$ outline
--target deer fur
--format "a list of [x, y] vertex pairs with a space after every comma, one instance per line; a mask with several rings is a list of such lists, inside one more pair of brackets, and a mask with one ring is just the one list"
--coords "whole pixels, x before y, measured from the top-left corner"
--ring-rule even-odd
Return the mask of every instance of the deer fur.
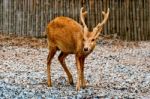
[[48, 24], [46, 29], [48, 41], [48, 45], [49, 53], [47, 59], [47, 72], [48, 82], [48, 86], [52, 86], [51, 79], [51, 70], [50, 72], [51, 66], [51, 62], [56, 52], [56, 51], [60, 50], [61, 51], [59, 57], [58, 55], [58, 59], [63, 68], [66, 73], [68, 77], [68, 80], [71, 85], [73, 84], [73, 80], [72, 75], [67, 67], [66, 63], [65, 62], [65, 58], [70, 54], [75, 54], [76, 63], [77, 73], [77, 80], [76, 89], [79, 90], [81, 89], [79, 88], [85, 88], [86, 84], [85, 85], [84, 74], [84, 63], [85, 59], [93, 50], [96, 44], [96, 41], [99, 35], [102, 30], [103, 25], [105, 24], [108, 18], [109, 14], [109, 8], [107, 12], [108, 13], [102, 12], [102, 13], [104, 16], [104, 20], [95, 27], [92, 32], [89, 32], [87, 27], [84, 21], [84, 18], [87, 12], [83, 12], [83, 8], [81, 8], [80, 13], [81, 23], [82, 21], [83, 26], [79, 24], [79, 23], [72, 19], [67, 17], [58, 17], [53, 20]]

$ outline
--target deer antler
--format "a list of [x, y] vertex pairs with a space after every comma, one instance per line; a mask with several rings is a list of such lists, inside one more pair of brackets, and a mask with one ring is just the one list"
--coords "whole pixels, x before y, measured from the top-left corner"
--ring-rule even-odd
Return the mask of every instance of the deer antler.
[[88, 31], [87, 24], [86, 26], [84, 19], [86, 18], [84, 17], [87, 13], [87, 11], [83, 12], [83, 6], [80, 11], [80, 15], [81, 21], [83, 25], [84, 29], [84, 33]]
[[110, 10], [109, 9], [108, 7], [107, 12], [106, 14], [103, 10], [102, 13], [104, 17], [103, 21], [100, 23], [94, 28], [93, 29], [93, 30], [95, 37], [99, 37], [97, 36], [99, 35], [101, 30], [102, 30], [103, 25], [105, 24], [108, 19]]
[[109, 14], [109, 9], [108, 7], [107, 12], [106, 14], [103, 10], [102, 13], [104, 17], [103, 21], [96, 26], [96, 28], [102, 27], [106, 22], [108, 20]]

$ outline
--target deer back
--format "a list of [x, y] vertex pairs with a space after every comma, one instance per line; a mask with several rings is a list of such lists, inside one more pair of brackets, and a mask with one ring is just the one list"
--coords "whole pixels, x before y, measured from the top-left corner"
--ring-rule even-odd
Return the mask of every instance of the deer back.
[[82, 44], [84, 43], [82, 42], [83, 36], [83, 29], [81, 25], [72, 19], [67, 17], [58, 17], [56, 18], [49, 23], [47, 27], [47, 33], [49, 46], [54, 46], [61, 50], [62, 51], [68, 53], [75, 53], [79, 51], [81, 51], [81, 50], [83, 46]]

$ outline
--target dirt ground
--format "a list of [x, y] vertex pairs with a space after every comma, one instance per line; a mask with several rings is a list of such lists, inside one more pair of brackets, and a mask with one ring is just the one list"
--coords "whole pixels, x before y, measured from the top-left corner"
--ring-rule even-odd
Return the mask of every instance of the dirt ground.
[[[150, 42], [124, 42], [120, 40], [114, 40], [110, 39], [98, 41], [97, 47], [94, 50], [87, 58], [85, 64], [85, 78], [87, 81], [87, 87], [77, 92], [75, 89], [75, 86], [70, 86], [67, 81], [67, 77], [57, 59], [59, 52], [56, 54], [52, 63], [52, 77], [53, 87], [48, 88], [46, 84], [46, 60], [48, 52], [46, 40], [45, 38], [36, 38], [14, 37], [4, 36], [0, 35], [0, 98], [5, 99], [36, 99], [69, 99], [116, 99], [120, 98], [131, 99], [150, 99]], [[73, 55], [68, 56], [66, 61], [69, 68], [74, 78], [74, 83], [76, 83], [76, 79], [77, 77], [76, 73], [75, 60]]]

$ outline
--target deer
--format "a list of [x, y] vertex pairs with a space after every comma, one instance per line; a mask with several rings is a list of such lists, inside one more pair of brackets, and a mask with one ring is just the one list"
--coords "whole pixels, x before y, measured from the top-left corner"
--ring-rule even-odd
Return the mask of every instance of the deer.
[[86, 82], [84, 78], [84, 66], [85, 58], [92, 52], [96, 45], [96, 41], [98, 38], [102, 30], [104, 25], [107, 21], [109, 16], [109, 9], [108, 7], [107, 12], [102, 11], [104, 18], [101, 23], [97, 23], [99, 24], [95, 27], [94, 27], [92, 31], [89, 31], [87, 26], [85, 23], [85, 17], [87, 13], [87, 11], [85, 11], [83, 7], [80, 10], [80, 19], [82, 24], [79, 23], [73, 19], [68, 17], [62, 16], [57, 17], [53, 19], [53, 20], [49, 22], [46, 28], [47, 40], [49, 52], [48, 51], [47, 62], [47, 81], [48, 87], [50, 87], [52, 86], [51, 79], [51, 63], [54, 56], [57, 51], [60, 51], [60, 53], [58, 57], [58, 59], [61, 65], [66, 73], [67, 77], [68, 77], [68, 81], [70, 85], [74, 85], [72, 75], [65, 62], [65, 58], [70, 54], [74, 54], [75, 56], [76, 65], [77, 71], [77, 77], [76, 90], [79, 90], [86, 87]]

